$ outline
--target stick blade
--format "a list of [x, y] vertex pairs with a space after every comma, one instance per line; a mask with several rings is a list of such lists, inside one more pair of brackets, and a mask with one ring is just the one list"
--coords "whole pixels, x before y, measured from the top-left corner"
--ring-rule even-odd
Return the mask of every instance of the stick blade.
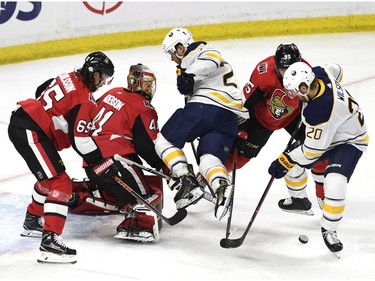
[[221, 247], [224, 248], [236, 248], [242, 245], [243, 241], [242, 237], [239, 237], [241, 238], [233, 239], [225, 238], [221, 239], [220, 244]]
[[168, 224], [172, 226], [173, 225], [177, 224], [183, 220], [184, 220], [188, 213], [187, 213], [186, 209], [178, 209], [178, 211], [171, 217], [167, 219]]

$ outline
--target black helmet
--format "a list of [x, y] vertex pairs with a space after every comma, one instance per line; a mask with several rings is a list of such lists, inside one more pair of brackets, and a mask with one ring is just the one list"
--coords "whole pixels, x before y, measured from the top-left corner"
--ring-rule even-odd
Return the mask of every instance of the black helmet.
[[136, 65], [131, 65], [129, 71], [127, 78], [128, 84], [128, 89], [129, 91], [138, 93], [145, 97], [149, 100], [153, 100], [152, 99], [156, 91], [156, 78], [154, 72], [148, 67], [140, 63]]
[[84, 83], [88, 86], [91, 91], [97, 90], [98, 86], [94, 84], [93, 78], [93, 74], [98, 71], [100, 73], [102, 84], [108, 84], [112, 81], [112, 77], [114, 73], [114, 66], [112, 62], [104, 53], [100, 52], [93, 52], [86, 57], [85, 62], [80, 71], [79, 71], [82, 76], [84, 80]]
[[100, 52], [95, 52], [91, 53], [86, 57], [85, 62], [83, 66], [83, 68], [87, 68], [88, 72], [94, 73], [95, 71], [99, 71], [103, 74], [107, 75], [108, 77], [112, 77], [114, 73], [114, 66], [112, 62], [104, 53]]
[[296, 45], [292, 43], [293, 44], [280, 44], [277, 48], [275, 55], [275, 63], [277, 68], [282, 68], [286, 69], [287, 68], [292, 64], [301, 60], [301, 55]]

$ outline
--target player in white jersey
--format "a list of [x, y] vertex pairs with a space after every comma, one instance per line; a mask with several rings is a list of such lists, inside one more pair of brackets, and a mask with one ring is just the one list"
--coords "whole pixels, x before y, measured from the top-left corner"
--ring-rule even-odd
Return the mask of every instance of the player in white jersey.
[[196, 154], [200, 172], [215, 193], [217, 200], [214, 214], [220, 220], [227, 212], [229, 200], [225, 200], [230, 196], [232, 189], [227, 171], [224, 165], [238, 131], [237, 119], [241, 120], [249, 118], [248, 111], [243, 105], [245, 99], [237, 84], [232, 68], [222, 57], [219, 51], [211, 47], [205, 42], [195, 42], [189, 30], [182, 28], [174, 28], [166, 36], [163, 42], [163, 50], [177, 65], [177, 87], [180, 93], [186, 97], [186, 106], [176, 111], [162, 128], [155, 142], [156, 151], [163, 160], [177, 180], [176, 185], [178, 191], [174, 199], [178, 208], [184, 208], [197, 202], [204, 195], [195, 177], [191, 164], [190, 166], [182, 149], [185, 143], [199, 138], [199, 143]]
[[288, 153], [283, 153], [270, 166], [269, 173], [277, 178], [282, 177], [297, 164], [309, 168], [317, 161], [328, 160], [329, 163], [325, 171], [324, 184], [325, 197], [323, 203], [323, 215], [321, 219], [321, 230], [324, 241], [331, 252], [338, 253], [343, 249], [343, 245], [337, 237], [336, 231], [344, 213], [347, 185], [362, 154], [367, 148], [369, 139], [363, 114], [358, 104], [353, 98], [330, 73], [326, 68], [318, 67], [313, 68], [302, 62], [298, 62], [291, 65], [284, 74], [283, 83], [291, 96], [298, 96], [303, 103], [302, 112], [302, 119], [306, 127], [304, 143]]

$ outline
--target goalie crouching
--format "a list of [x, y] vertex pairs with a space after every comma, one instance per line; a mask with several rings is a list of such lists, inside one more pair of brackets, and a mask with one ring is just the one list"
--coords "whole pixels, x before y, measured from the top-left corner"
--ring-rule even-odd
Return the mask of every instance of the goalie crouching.
[[128, 89], [120, 87], [109, 90], [98, 100], [97, 115], [94, 121], [95, 130], [93, 134], [93, 138], [105, 156], [109, 157], [106, 161], [85, 167], [86, 173], [90, 181], [78, 183], [74, 183], [75, 188], [70, 201], [70, 212], [78, 214], [100, 214], [125, 213], [125, 219], [119, 224], [115, 238], [144, 242], [157, 242], [159, 238], [159, 231], [162, 226], [155, 213], [149, 210], [143, 205], [138, 203], [134, 196], [116, 182], [113, 177], [119, 173], [122, 181], [156, 208], [161, 211], [163, 201], [162, 178], [153, 176], [145, 176], [140, 168], [115, 160], [113, 156], [117, 154], [123, 157], [142, 164], [140, 157], [146, 161], [153, 168], [168, 173], [163, 162], [156, 154], [153, 141], [159, 132], [158, 125], [158, 116], [151, 102], [156, 90], [156, 79], [153, 71], [143, 64], [131, 65], [127, 78], [128, 84]]

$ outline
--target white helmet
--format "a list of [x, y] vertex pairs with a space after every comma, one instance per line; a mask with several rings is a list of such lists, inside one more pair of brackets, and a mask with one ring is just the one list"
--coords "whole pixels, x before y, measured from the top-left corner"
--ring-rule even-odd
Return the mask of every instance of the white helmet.
[[176, 45], [180, 43], [181, 44], [186, 48], [192, 43], [194, 42], [192, 35], [188, 29], [184, 28], [173, 28], [165, 37], [162, 44], [163, 50], [167, 55], [175, 54], [176, 52]]
[[[310, 86], [314, 79], [315, 75], [312, 70], [310, 66], [303, 62], [295, 62], [287, 68], [284, 74], [283, 79], [283, 84], [289, 95], [293, 97], [297, 95], [301, 96], [306, 97], [310, 89]], [[302, 83], [306, 84], [308, 88], [307, 94], [302, 94], [299, 89], [299, 88]]]

